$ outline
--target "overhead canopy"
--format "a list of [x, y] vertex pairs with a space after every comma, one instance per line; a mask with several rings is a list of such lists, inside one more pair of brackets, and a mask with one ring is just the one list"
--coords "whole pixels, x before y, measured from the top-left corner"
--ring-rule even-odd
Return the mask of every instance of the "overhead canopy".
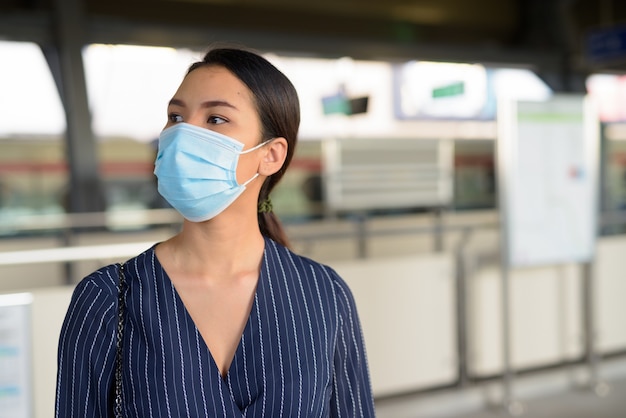
[[[626, 2], [614, 0], [412, 0], [319, 0], [315, 1], [293, 0], [78, 0], [84, 9], [85, 43], [121, 43], [169, 46], [202, 47], [213, 41], [224, 40], [241, 42], [253, 47], [275, 51], [332, 56], [348, 55], [358, 59], [410, 59], [451, 60], [529, 64], [564, 71], [578, 71], [585, 68], [606, 68], [626, 70], [626, 60], [614, 59], [610, 62], [591, 62], [587, 40], [591, 30], [618, 27], [626, 22]], [[56, 0], [4, 0], [0, 5], [0, 37], [44, 43], [53, 35], [53, 19]]]

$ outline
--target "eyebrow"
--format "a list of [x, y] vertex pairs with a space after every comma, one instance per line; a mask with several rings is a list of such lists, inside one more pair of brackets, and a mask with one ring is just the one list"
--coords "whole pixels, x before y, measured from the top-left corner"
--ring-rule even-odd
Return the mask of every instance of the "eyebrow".
[[[226, 101], [220, 100], [210, 100], [201, 103], [201, 107], [205, 108], [216, 107], [227, 107], [237, 109], [234, 105]], [[169, 105], [174, 105], [182, 107], [186, 107], [185, 103], [179, 99], [174, 98], [169, 101]]]

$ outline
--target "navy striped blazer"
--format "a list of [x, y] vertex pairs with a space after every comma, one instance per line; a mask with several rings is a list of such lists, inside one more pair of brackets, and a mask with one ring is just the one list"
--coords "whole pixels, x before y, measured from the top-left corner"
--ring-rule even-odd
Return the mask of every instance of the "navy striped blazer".
[[[124, 335], [123, 408], [125, 417], [149, 418], [156, 417], [371, 417], [375, 415], [366, 355], [358, 316], [353, 297], [346, 284], [333, 269], [301, 256], [266, 238], [262, 266], [251, 312], [227, 375], [223, 378], [199, 332], [157, 258], [153, 247], [129, 261], [126, 266], [127, 294], [126, 326]], [[60, 335], [56, 400], [56, 417], [109, 417], [111, 413], [117, 315], [117, 294], [118, 272], [116, 265], [108, 265], [87, 276], [76, 286]]]

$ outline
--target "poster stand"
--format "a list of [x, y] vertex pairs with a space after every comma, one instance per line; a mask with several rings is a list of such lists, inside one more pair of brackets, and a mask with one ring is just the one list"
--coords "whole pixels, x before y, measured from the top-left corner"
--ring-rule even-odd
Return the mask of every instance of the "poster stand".
[[524, 415], [525, 405], [513, 396], [514, 374], [511, 360], [510, 273], [512, 268], [573, 263], [582, 265], [583, 277], [585, 350], [590, 377], [587, 384], [600, 396], [609, 392], [610, 387], [599, 379], [597, 371], [598, 357], [594, 346], [595, 338], [593, 296], [593, 260], [597, 229], [597, 211], [598, 133], [599, 125], [593, 104], [589, 98], [579, 94], [560, 94], [544, 102], [529, 102], [506, 100], [499, 100], [498, 117], [497, 163], [501, 245], [500, 259], [502, 315], [503, 386], [502, 407], [512, 416]]
[[514, 374], [511, 363], [511, 352], [510, 305], [510, 278], [509, 269], [506, 264], [501, 263], [501, 297], [503, 318], [502, 319], [502, 326], [503, 374], [503, 388], [502, 405], [511, 416], [520, 416], [524, 414], [526, 408], [522, 402], [514, 397], [513, 392], [513, 388]]
[[583, 266], [583, 324], [585, 335], [585, 348], [587, 367], [589, 373], [589, 377], [585, 386], [592, 391], [599, 397], [607, 397], [611, 391], [611, 386], [599, 377], [598, 369], [600, 357], [595, 347], [596, 335], [596, 331], [594, 323], [594, 284], [592, 263], [584, 263]]
[[501, 277], [502, 347], [503, 361], [502, 380], [503, 390], [501, 406], [512, 416], [521, 416], [525, 411], [525, 406], [513, 396], [514, 376], [511, 359], [510, 278], [508, 238], [507, 234], [508, 230], [506, 226], [508, 222], [509, 204], [509, 189], [510, 173], [508, 167], [509, 157], [512, 153], [511, 148], [514, 145], [511, 140], [514, 123], [513, 109], [509, 108], [510, 102], [504, 102], [499, 110], [498, 117], [499, 134], [496, 145], [500, 224], [500, 271]]

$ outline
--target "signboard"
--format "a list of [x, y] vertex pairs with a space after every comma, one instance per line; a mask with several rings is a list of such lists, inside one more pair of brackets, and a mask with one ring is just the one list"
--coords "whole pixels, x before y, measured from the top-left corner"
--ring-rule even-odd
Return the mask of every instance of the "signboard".
[[401, 120], [421, 119], [464, 120], [493, 120], [495, 112], [495, 98], [493, 88], [493, 78], [489, 76], [489, 71], [483, 65], [475, 64], [441, 63], [425, 62], [411, 62], [401, 65], [394, 65], [393, 70], [393, 87], [394, 109], [395, 116]]
[[31, 344], [30, 335], [31, 330], [30, 321], [30, 305], [33, 297], [29, 294], [9, 294], [0, 296], [0, 418], [30, 418], [32, 414], [31, 376], [30, 363]]
[[620, 25], [596, 30], [592, 32], [587, 36], [586, 45], [588, 58], [591, 62], [598, 63], [602, 63], [626, 59], [626, 25]]
[[596, 234], [598, 134], [599, 126], [590, 100], [579, 95], [558, 95], [545, 102], [502, 102], [498, 113], [499, 134], [497, 146], [500, 203], [504, 229], [506, 258], [510, 267], [515, 267], [589, 261], [593, 257]]
[[439, 207], [446, 207], [450, 205], [453, 195], [453, 146], [452, 141], [398, 138], [338, 139], [334, 138], [325, 140], [322, 146], [324, 199], [328, 210], [332, 212]]
[[435, 98], [456, 96], [460, 96], [464, 94], [465, 90], [465, 83], [462, 81], [456, 82], [446, 85], [439, 87], [433, 89], [432, 93], [432, 97]]

